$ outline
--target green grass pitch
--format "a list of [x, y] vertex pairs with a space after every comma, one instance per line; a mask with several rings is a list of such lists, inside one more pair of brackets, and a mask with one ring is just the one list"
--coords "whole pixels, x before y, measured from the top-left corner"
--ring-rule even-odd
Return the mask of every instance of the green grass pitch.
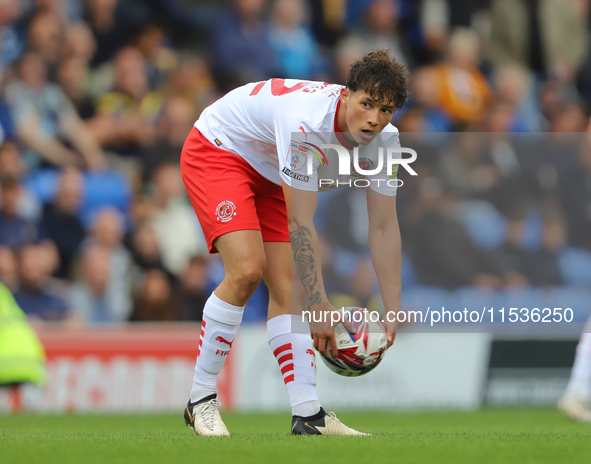
[[328, 463], [333, 464], [364, 463], [449, 463], [457, 464], [520, 463], [576, 463], [591, 462], [591, 424], [577, 424], [569, 422], [554, 410], [526, 409], [487, 409], [477, 412], [390, 412], [342, 413], [338, 416], [347, 424], [362, 431], [373, 432], [373, 437], [293, 437], [289, 434], [290, 414], [222, 414], [233, 437], [215, 438], [198, 437], [184, 424], [181, 413], [174, 415], [32, 415], [0, 416], [0, 462], [8, 464], [129, 463], [197, 463], [201, 464], [268, 463]]

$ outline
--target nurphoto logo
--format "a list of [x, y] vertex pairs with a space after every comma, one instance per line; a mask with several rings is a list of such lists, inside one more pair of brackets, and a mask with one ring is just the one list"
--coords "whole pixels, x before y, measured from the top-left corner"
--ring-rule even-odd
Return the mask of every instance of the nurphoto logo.
[[[417, 160], [417, 152], [411, 148], [393, 147], [386, 147], [386, 160], [384, 160], [384, 147], [378, 147], [378, 160], [377, 167], [371, 169], [367, 169], [368, 165], [364, 162], [360, 163], [358, 146], [353, 149], [353, 167], [357, 175], [364, 175], [369, 176], [376, 175], [381, 172], [386, 162], [388, 176], [391, 178], [396, 175], [399, 164], [411, 175], [416, 176], [417, 174], [409, 164]], [[321, 144], [320, 147], [325, 150], [329, 149], [333, 149], [337, 151], [339, 162], [339, 175], [351, 175], [351, 160], [349, 151], [341, 145], [335, 144]], [[312, 157], [308, 157], [307, 162], [307, 174], [312, 176], [313, 170]], [[412, 156], [409, 158], [395, 158], [394, 153], [408, 153]]]

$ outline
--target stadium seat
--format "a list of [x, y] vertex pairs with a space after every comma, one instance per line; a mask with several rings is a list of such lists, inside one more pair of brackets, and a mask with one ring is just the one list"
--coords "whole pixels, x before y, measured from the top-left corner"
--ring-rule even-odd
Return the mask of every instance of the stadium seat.
[[443, 306], [447, 310], [454, 310], [458, 307], [455, 293], [441, 288], [421, 285], [408, 289], [404, 289], [401, 293], [401, 304], [404, 311], [420, 311], [426, 315], [428, 308], [440, 310]]
[[539, 289], [540, 299], [540, 306], [555, 308], [571, 308], [573, 311], [573, 318], [572, 323], [584, 324], [591, 313], [591, 307], [589, 303], [591, 300], [591, 289], [580, 286], [566, 285], [557, 287], [552, 291], [548, 291], [543, 289]]
[[527, 214], [525, 218], [522, 239], [522, 249], [526, 251], [535, 251], [541, 246], [543, 231], [543, 219], [540, 213], [536, 211], [532, 211]]
[[109, 169], [104, 171], [92, 171], [85, 174], [86, 184], [86, 194], [81, 213], [81, 218], [84, 224], [89, 224], [96, 212], [105, 207], [113, 207], [117, 209], [128, 219], [128, 215], [131, 202], [131, 188], [127, 180], [121, 173]]
[[[132, 196], [131, 187], [125, 176], [115, 170], [105, 170], [101, 171], [92, 171], [84, 173], [83, 200], [80, 213], [80, 219], [86, 227], [91, 223], [95, 213], [99, 210], [106, 207], [113, 207], [120, 211], [126, 219], [129, 219], [129, 211]], [[41, 169], [33, 173], [26, 181], [27, 189], [44, 204], [51, 201], [56, 193], [60, 176], [60, 171], [53, 169]]]
[[455, 292], [459, 309], [466, 308], [471, 311], [482, 311], [484, 308], [497, 307], [501, 293], [476, 287], [470, 286], [468, 287], [461, 287], [455, 290]]
[[491, 203], [481, 200], [470, 200], [462, 202], [460, 209], [460, 219], [466, 231], [475, 244], [483, 248], [491, 249], [499, 246], [504, 242], [506, 231], [506, 221]]
[[419, 282], [414, 265], [408, 254], [402, 252], [401, 259], [401, 284], [403, 288], [406, 288], [418, 285]]
[[566, 283], [569, 284], [582, 284], [591, 285], [591, 251], [573, 247], [567, 247], [559, 254], [559, 263], [562, 274]]

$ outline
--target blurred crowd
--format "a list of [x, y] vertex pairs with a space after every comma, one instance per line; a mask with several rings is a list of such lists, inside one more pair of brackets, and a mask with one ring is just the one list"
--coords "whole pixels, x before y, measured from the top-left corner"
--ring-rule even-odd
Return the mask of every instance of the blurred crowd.
[[[202, 109], [238, 85], [279, 76], [344, 84], [350, 64], [373, 49], [388, 48], [410, 71], [410, 99], [391, 121], [400, 129], [402, 145], [418, 149], [417, 178], [402, 174], [405, 185], [399, 190], [398, 211], [403, 240], [403, 285], [454, 289], [472, 286], [497, 292], [506, 288], [539, 287], [547, 288], [591, 283], [591, 145], [585, 136], [591, 108], [590, 0], [2, 0], [0, 10], [0, 280], [8, 286], [31, 319], [93, 324], [132, 321], [199, 321], [204, 303], [224, 274], [218, 256], [210, 256], [180, 176], [179, 161], [183, 142]], [[334, 304], [379, 307], [377, 285], [367, 251], [367, 220], [363, 220], [363, 189], [342, 189], [320, 199], [319, 219], [326, 284]], [[267, 293], [262, 284], [246, 309], [245, 321], [265, 320]]]

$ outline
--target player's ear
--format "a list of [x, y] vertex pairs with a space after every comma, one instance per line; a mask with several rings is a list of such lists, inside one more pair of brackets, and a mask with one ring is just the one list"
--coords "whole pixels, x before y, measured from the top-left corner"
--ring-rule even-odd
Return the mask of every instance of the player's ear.
[[350, 95], [350, 92], [348, 88], [344, 88], [342, 89], [341, 90], [341, 102], [345, 104], [348, 102], [348, 99]]

